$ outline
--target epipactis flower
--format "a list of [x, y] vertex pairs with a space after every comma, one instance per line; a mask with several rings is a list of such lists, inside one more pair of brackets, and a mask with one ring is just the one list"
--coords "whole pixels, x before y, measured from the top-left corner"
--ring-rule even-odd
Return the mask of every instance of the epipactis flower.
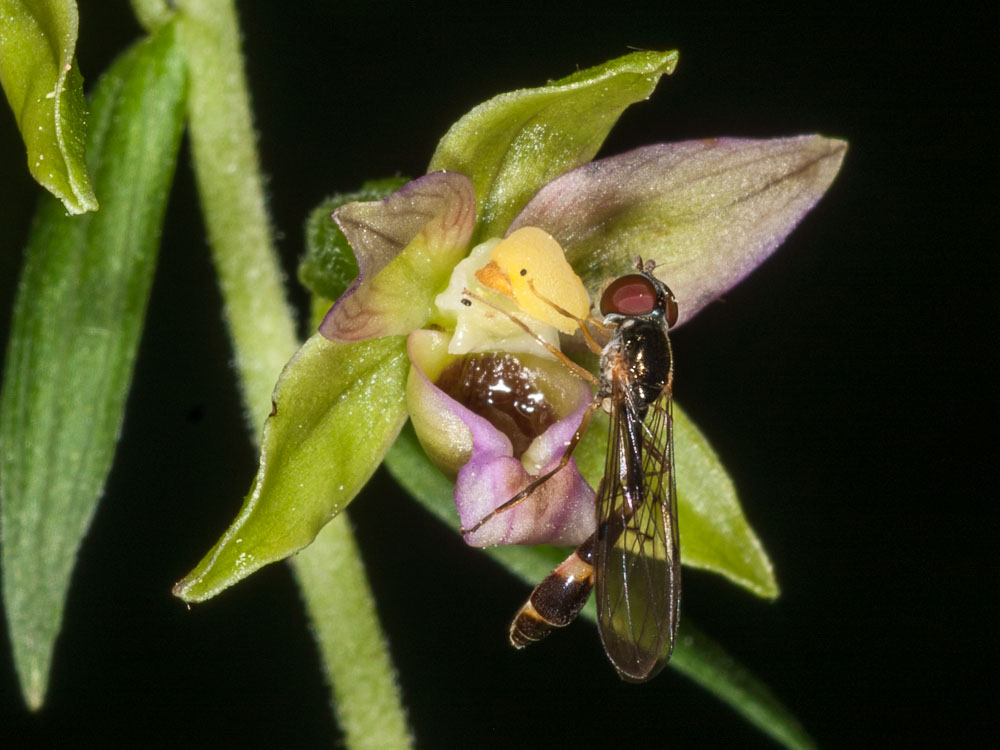
[[[260, 471], [239, 518], [207, 557], [177, 588], [186, 599], [204, 599], [253, 570], [302, 548], [355, 495], [388, 451], [408, 416], [427, 458], [452, 481], [460, 523], [468, 529], [559, 461], [593, 395], [590, 386], [539, 342], [570, 352], [582, 349], [579, 325], [606, 282], [632, 269], [635, 256], [656, 262], [655, 272], [675, 293], [681, 325], [764, 261], [828, 188], [839, 168], [847, 145], [818, 135], [764, 140], [719, 138], [649, 146], [591, 161], [623, 108], [648, 96], [661, 75], [673, 71], [676, 54], [640, 52], [539, 88], [503, 94], [472, 110], [443, 137], [426, 175], [377, 200], [349, 201], [333, 215], [357, 260], [357, 273], [280, 378], [264, 435]], [[684, 563], [715, 570], [761, 595], [778, 592], [769, 562], [740, 508], [730, 482], [704, 438], [675, 405], [675, 457]], [[518, 505], [464, 536], [471, 545], [578, 544], [594, 530], [594, 489], [603, 470], [605, 431], [595, 424], [564, 469]], [[434, 481], [415, 458], [392, 463], [406, 486]]]

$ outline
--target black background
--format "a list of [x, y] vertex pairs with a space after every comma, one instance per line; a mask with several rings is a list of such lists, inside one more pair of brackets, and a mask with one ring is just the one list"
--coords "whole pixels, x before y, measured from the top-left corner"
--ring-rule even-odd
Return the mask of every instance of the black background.
[[[439, 136], [466, 110], [496, 93], [541, 83], [639, 48], [681, 50], [680, 64], [649, 102], [629, 108], [602, 153], [613, 154], [646, 143], [725, 135], [763, 137], [818, 132], [848, 139], [851, 148], [833, 188], [769, 262], [675, 335], [679, 401], [711, 439], [738, 486], [745, 510], [775, 563], [784, 594], [775, 604], [764, 603], [711, 575], [691, 571], [685, 578], [685, 612], [774, 690], [824, 747], [966, 746], [991, 726], [995, 615], [985, 604], [995, 595], [996, 494], [984, 447], [995, 445], [996, 406], [982, 376], [996, 347], [994, 276], [996, 193], [995, 125], [987, 132], [986, 108], [997, 103], [997, 14], [946, 5], [935, 15], [798, 11], [789, 15], [676, 9], [669, 2], [627, 12], [422, 6], [420, 15], [402, 16], [372, 3], [242, 3], [245, 48], [270, 204], [288, 274], [293, 276], [305, 214], [326, 195], [380, 175], [422, 173]], [[235, 388], [229, 348], [185, 149], [177, 178], [123, 436], [105, 496], [80, 555], [57, 648], [48, 704], [34, 717], [22, 709], [8, 649], [0, 657], [0, 746], [20, 747], [326, 747], [338, 737], [290, 573], [275, 565], [211, 602], [189, 611], [168, 593], [235, 515], [255, 468]], [[507, 621], [528, 590], [423, 513], [380, 472], [351, 509], [420, 747], [769, 747], [770, 741], [701, 689], [670, 670], [646, 686], [621, 685], [605, 661], [594, 629], [582, 623], [521, 654], [505, 645]], [[0, 115], [0, 332], [4, 337], [34, 195], [12, 118]], [[125, 2], [81, 2], [80, 64], [89, 82], [139, 32]]]

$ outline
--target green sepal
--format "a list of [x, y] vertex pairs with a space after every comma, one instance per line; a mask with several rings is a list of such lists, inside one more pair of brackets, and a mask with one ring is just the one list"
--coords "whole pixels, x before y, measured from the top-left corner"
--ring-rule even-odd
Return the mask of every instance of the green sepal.
[[305, 342], [283, 371], [274, 390], [272, 411], [263, 428], [259, 471], [235, 521], [191, 573], [174, 587], [174, 594], [189, 602], [208, 599], [269, 563], [283, 559], [309, 545], [323, 526], [345, 508], [375, 471], [406, 419], [404, 392], [409, 363], [405, 351], [405, 337], [395, 336], [345, 344], [333, 343], [317, 333]]
[[0, 81], [19, 128], [26, 148], [28, 168], [34, 179], [62, 202], [65, 210], [74, 215], [97, 210], [98, 205], [87, 169], [85, 154], [86, 130], [86, 106], [83, 93], [83, 79], [74, 56], [79, 20], [76, 3], [68, 0], [0, 0]]
[[662, 75], [673, 73], [678, 52], [639, 52], [632, 53], [541, 87], [504, 93], [472, 109], [445, 133], [432, 157], [428, 171], [447, 169], [461, 172], [471, 177], [477, 198], [478, 227], [472, 243], [504, 234], [515, 215], [542, 186], [564, 172], [590, 161], [625, 108], [649, 97]]
[[675, 460], [678, 488], [678, 523], [681, 530], [681, 557], [683, 565], [712, 571], [762, 597], [777, 598], [779, 591], [772, 565], [761, 543], [743, 513], [734, 486], [723, 465], [703, 434], [675, 403], [673, 410], [674, 424]]
[[349, 203], [381, 200], [399, 189], [411, 180], [403, 177], [391, 177], [365, 182], [357, 192], [339, 194], [329, 197], [312, 210], [306, 222], [306, 252], [298, 267], [298, 280], [313, 293], [327, 300], [335, 300], [343, 293], [358, 274], [358, 265], [354, 253], [342, 231], [338, 228], [331, 216], [334, 210]]
[[[786, 747], [803, 749], [814, 747], [814, 743], [796, 719], [771, 691], [687, 619], [682, 617], [677, 641], [670, 665], [693, 680], [727, 704], [748, 721]], [[449, 527], [458, 530], [458, 520], [452, 497], [453, 485], [426, 457], [411, 427], [407, 425], [386, 457], [386, 466], [398, 483], [430, 512]], [[568, 550], [542, 545], [533, 547], [515, 546], [489, 548], [482, 551], [533, 587], [567, 556]], [[583, 611], [583, 616], [595, 623], [596, 619], [593, 605], [589, 604]], [[512, 615], [520, 602], [512, 602]]]
[[28, 705], [37, 709], [44, 699], [51, 659], [76, 554], [101, 495], [119, 433], [154, 270], [162, 222], [177, 157], [184, 116], [185, 68], [175, 43], [173, 26], [165, 27], [147, 42], [139, 43], [114, 63], [95, 89], [87, 147], [88, 163], [104, 202], [101, 212], [69, 218], [62, 202], [43, 194], [30, 233], [14, 314], [0, 400], [0, 499], [2, 503], [3, 591], [15, 663]]

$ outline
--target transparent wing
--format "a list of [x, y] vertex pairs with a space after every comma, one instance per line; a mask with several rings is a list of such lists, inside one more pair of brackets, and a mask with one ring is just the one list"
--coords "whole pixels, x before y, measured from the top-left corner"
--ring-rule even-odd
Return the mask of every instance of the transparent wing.
[[622, 382], [613, 383], [611, 424], [605, 476], [598, 502], [598, 526], [595, 550], [596, 590], [599, 627], [605, 651], [625, 681], [645, 681], [658, 673], [670, 658], [677, 630], [680, 601], [680, 551], [676, 515], [676, 495], [673, 466], [671, 395], [669, 386], [649, 409], [643, 424]]

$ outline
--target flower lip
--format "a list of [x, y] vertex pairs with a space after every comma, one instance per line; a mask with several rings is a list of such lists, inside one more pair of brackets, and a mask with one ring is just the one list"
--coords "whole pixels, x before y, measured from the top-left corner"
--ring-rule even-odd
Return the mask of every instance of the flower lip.
[[[568, 371], [562, 363], [531, 355], [488, 354], [468, 355], [458, 358], [447, 353], [446, 333], [422, 330], [411, 333], [408, 348], [413, 365], [408, 390], [412, 423], [424, 448], [443, 472], [456, 478], [454, 498], [462, 525], [469, 529], [525, 487], [534, 477], [557, 466], [593, 397], [588, 384]], [[463, 538], [474, 547], [507, 544], [580, 544], [594, 529], [594, 493], [572, 461], [528, 498]], [[540, 407], [538, 397], [543, 396], [550, 412]], [[454, 362], [474, 358], [474, 366]], [[459, 399], [438, 387], [445, 384]], [[508, 429], [512, 423], [517, 428], [512, 435]]]
[[533, 441], [558, 420], [553, 406], [536, 383], [532, 373], [511, 355], [500, 353], [484, 353], [462, 357], [446, 366], [433, 384], [450, 397], [490, 423], [510, 440], [514, 457], [520, 459]]
[[[499, 506], [514, 496], [539, 475], [556, 467], [563, 455], [566, 443], [572, 438], [591, 400], [588, 387], [580, 393], [577, 407], [569, 416], [554, 423], [533, 441], [520, 460], [514, 457], [510, 440], [485, 419], [463, 409], [468, 416], [463, 419], [472, 432], [474, 446], [471, 458], [458, 472], [455, 487], [455, 502], [463, 528], [473, 528]], [[491, 519], [473, 532], [464, 534], [465, 543], [475, 546], [546, 543], [551, 544], [574, 545], [581, 543], [595, 530], [595, 493], [580, 474], [573, 460], [517, 505]]]

